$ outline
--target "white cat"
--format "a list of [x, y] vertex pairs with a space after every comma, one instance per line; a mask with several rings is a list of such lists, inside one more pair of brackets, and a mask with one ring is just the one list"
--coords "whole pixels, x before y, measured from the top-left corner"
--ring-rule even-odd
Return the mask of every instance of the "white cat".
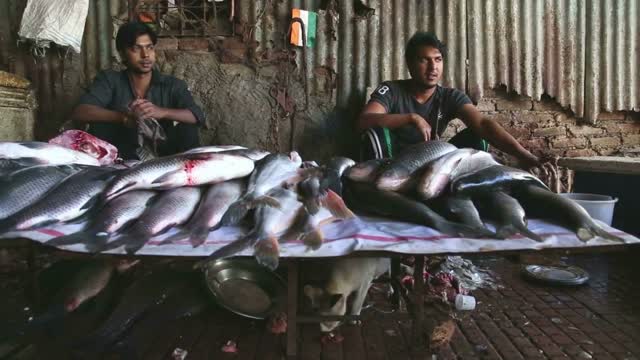
[[[386, 258], [362, 258], [339, 258], [328, 260], [330, 272], [329, 277], [324, 287], [320, 288], [309, 285], [304, 285], [304, 294], [310, 299], [312, 308], [320, 315], [345, 315], [347, 311], [347, 299], [354, 292], [354, 297], [348, 315], [360, 315], [366, 296], [372, 281], [390, 269], [390, 260]], [[340, 323], [339, 321], [325, 321], [320, 324], [321, 331], [326, 332], [334, 330]]]

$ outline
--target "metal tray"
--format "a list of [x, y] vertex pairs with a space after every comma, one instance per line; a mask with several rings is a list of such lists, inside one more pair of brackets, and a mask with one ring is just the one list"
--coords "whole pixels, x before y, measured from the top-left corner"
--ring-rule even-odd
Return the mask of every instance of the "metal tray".
[[585, 283], [589, 280], [589, 276], [587, 272], [579, 267], [571, 266], [555, 266], [533, 265], [528, 265], [523, 267], [522, 271], [525, 276], [530, 279], [556, 285], [581, 285]]
[[229, 260], [223, 259], [208, 265], [204, 272], [205, 282], [208, 288], [218, 303], [228, 310], [245, 317], [257, 319], [263, 319], [279, 309], [282, 310], [286, 301], [286, 284], [277, 274], [258, 264], [254, 260], [234, 259]]

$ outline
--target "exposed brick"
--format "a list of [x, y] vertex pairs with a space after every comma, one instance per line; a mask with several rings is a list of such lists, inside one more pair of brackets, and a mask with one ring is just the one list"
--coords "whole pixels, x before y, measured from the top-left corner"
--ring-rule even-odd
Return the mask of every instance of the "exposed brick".
[[619, 150], [618, 148], [600, 148], [595, 150], [598, 156], [611, 156], [616, 154], [620, 151]]
[[514, 112], [514, 119], [516, 124], [523, 124], [527, 125], [532, 124], [536, 124], [537, 127], [545, 127], [558, 126], [557, 122], [554, 120], [554, 116], [550, 113], [542, 112], [525, 111], [521, 112]]
[[586, 125], [582, 126], [577, 125], [573, 126], [569, 126], [568, 129], [570, 133], [571, 134], [575, 136], [584, 135], [596, 135], [601, 134], [604, 132], [602, 128], [598, 128]]
[[533, 104], [533, 110], [540, 111], [562, 111], [564, 110], [562, 106], [556, 101], [552, 98], [547, 96], [543, 96], [543, 98], [539, 101], [534, 101]]
[[551, 139], [551, 143], [552, 147], [557, 149], [578, 148], [585, 148], [587, 144], [587, 140], [583, 137], [578, 138], [559, 137], [555, 139]]
[[596, 154], [595, 150], [589, 149], [576, 149], [572, 150], [567, 150], [566, 154], [564, 155], [567, 157], [578, 157], [595, 156]]
[[636, 134], [634, 135], [623, 135], [623, 144], [627, 146], [632, 145], [640, 145], [640, 134]]
[[155, 48], [157, 50], [177, 50], [178, 48], [178, 39], [176, 38], [159, 38]]
[[619, 146], [621, 142], [619, 137], [604, 137], [600, 138], [590, 138], [590, 142], [593, 147], [612, 147]]
[[205, 50], [205, 51], [209, 49], [209, 42], [207, 38], [183, 38], [179, 40], [178, 49], [181, 50]]
[[528, 138], [531, 136], [531, 131], [525, 127], [511, 126], [504, 126], [504, 129], [510, 134], [517, 139]]
[[247, 56], [247, 45], [237, 38], [229, 37], [219, 42], [218, 45], [220, 51], [221, 57], [221, 62], [226, 63], [243, 63]]
[[507, 113], [496, 113], [489, 116], [492, 120], [496, 121], [502, 125], [510, 124], [512, 120], [512, 117]]
[[507, 110], [532, 110], [533, 106], [533, 103], [531, 99], [525, 97], [513, 95], [507, 95], [509, 96], [498, 98], [496, 100], [496, 108], [498, 111]]
[[489, 100], [485, 98], [483, 98], [478, 102], [477, 107], [479, 111], [495, 111], [496, 109], [496, 104], [491, 100]]
[[533, 132], [533, 136], [537, 137], [556, 136], [562, 135], [566, 135], [566, 129], [563, 125], [558, 127], [554, 127], [544, 128], [538, 129]]
[[545, 143], [544, 139], [540, 138], [535, 138], [533, 139], [520, 141], [521, 145], [527, 149], [528, 150], [533, 152], [545, 150], [547, 147], [546, 143]]
[[626, 113], [622, 111], [618, 111], [614, 112], [601, 112], [598, 116], [597, 120], [624, 120], [625, 118]]
[[640, 133], [640, 122], [627, 122], [607, 121], [603, 121], [600, 125], [604, 126], [608, 133]]

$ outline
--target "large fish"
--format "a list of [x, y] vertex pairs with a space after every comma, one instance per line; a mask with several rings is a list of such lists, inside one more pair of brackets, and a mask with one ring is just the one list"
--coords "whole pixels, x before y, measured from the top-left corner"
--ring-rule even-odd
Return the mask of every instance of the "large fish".
[[[293, 237], [302, 237], [305, 243], [304, 234], [292, 234], [289, 230], [300, 218], [299, 212], [304, 209], [303, 204], [299, 201], [296, 193], [288, 189], [282, 188], [276, 188], [268, 194], [280, 204], [279, 208], [274, 207], [264, 204], [258, 206], [254, 214], [254, 227], [246, 236], [232, 242], [215, 251], [206, 259], [198, 263], [196, 267], [202, 268], [210, 261], [229, 257], [249, 247], [254, 247], [254, 255], [259, 263], [271, 269], [275, 269], [278, 265], [279, 259], [279, 236], [286, 234]], [[309, 230], [309, 236], [318, 236], [315, 230]]]
[[128, 225], [142, 215], [157, 194], [156, 192], [145, 190], [136, 190], [124, 194], [108, 202], [92, 220], [86, 229], [72, 234], [55, 238], [46, 242], [47, 245], [55, 246], [68, 245], [79, 243], [83, 243], [88, 250], [93, 252], [105, 245], [111, 236]]
[[156, 201], [125, 231], [116, 239], [108, 243], [98, 250], [103, 251], [113, 249], [124, 245], [126, 253], [134, 253], [140, 249], [152, 237], [163, 233], [175, 226], [180, 225], [188, 221], [198, 205], [201, 197], [202, 188], [196, 187], [183, 187], [174, 189], [168, 190], [159, 195]]
[[407, 147], [380, 170], [376, 183], [379, 190], [404, 191], [409, 190], [412, 186], [411, 180], [414, 174], [430, 162], [444, 155], [457, 149], [455, 146], [449, 143], [440, 141], [430, 141], [411, 145]]
[[151, 309], [161, 304], [172, 295], [180, 292], [186, 286], [192, 283], [193, 273], [180, 272], [172, 269], [163, 269], [147, 273], [133, 282], [124, 292], [119, 302], [104, 322], [91, 334], [78, 344], [75, 348], [96, 352], [102, 351], [141, 318]]
[[45, 165], [41, 166], [33, 166], [16, 171], [7, 176], [0, 177], [0, 212], [0, 219], [5, 218], [16, 213], [28, 206], [34, 203], [69, 175], [80, 170], [77, 166], [67, 165], [52, 166]]
[[297, 152], [293, 151], [289, 155], [279, 154], [271, 154], [259, 161], [255, 162], [255, 170], [251, 175], [248, 182], [246, 194], [240, 199], [231, 205], [220, 221], [219, 226], [225, 226], [236, 225], [244, 218], [248, 211], [260, 204], [265, 204], [276, 207], [279, 205], [277, 201], [266, 195], [271, 189], [282, 185], [289, 181], [293, 178], [298, 177], [298, 173], [302, 160]]
[[482, 151], [477, 151], [462, 159], [451, 173], [451, 179], [455, 179], [462, 176], [496, 165], [500, 165], [500, 163], [496, 161], [490, 153]]
[[218, 152], [222, 152], [232, 150], [248, 149], [246, 147], [234, 145], [214, 145], [212, 146], [203, 146], [190, 149], [184, 152], [185, 153], [199, 153]]
[[527, 228], [527, 224], [525, 211], [517, 200], [503, 192], [499, 191], [487, 191], [489, 192], [477, 194], [474, 198], [474, 202], [478, 204], [484, 214], [489, 218], [493, 218], [496, 223], [496, 237], [503, 239], [519, 233], [529, 238], [541, 242], [545, 240]]
[[458, 149], [448, 153], [433, 161], [428, 164], [420, 176], [417, 186], [417, 192], [420, 197], [427, 200], [437, 197], [447, 189], [453, 173], [462, 160], [477, 152], [477, 150], [465, 148], [467, 149]]
[[51, 224], [76, 219], [91, 210], [98, 201], [99, 196], [118, 171], [110, 168], [92, 167], [80, 171], [67, 177], [35, 203], [0, 221], [0, 233], [11, 231], [18, 231], [34, 229]]
[[334, 157], [329, 160], [326, 166], [326, 174], [324, 180], [326, 187], [330, 189], [340, 196], [342, 196], [342, 176], [351, 168], [356, 165], [355, 161], [349, 158], [343, 157]]
[[483, 227], [478, 228], [452, 222], [445, 219], [427, 206], [404, 195], [391, 191], [379, 190], [372, 184], [353, 182], [348, 182], [345, 189], [347, 202], [350, 207], [356, 210], [367, 212], [403, 221], [406, 221], [431, 227], [443, 233], [454, 236], [466, 236], [473, 237], [490, 236], [493, 234]]
[[361, 162], [356, 164], [345, 171], [344, 176], [353, 181], [362, 182], [368, 182], [373, 183], [378, 175], [378, 171], [386, 166], [386, 164], [390, 162], [390, 159], [373, 159], [367, 161]]
[[458, 196], [450, 194], [446, 194], [437, 199], [437, 201], [445, 211], [451, 214], [455, 220], [472, 227], [479, 228], [485, 227], [481, 219], [480, 215], [472, 200], [468, 197]]
[[118, 176], [114, 180], [104, 192], [104, 199], [109, 200], [125, 192], [137, 189], [167, 189], [186, 186], [196, 186], [220, 182], [249, 175], [254, 170], [254, 161], [246, 157], [237, 155], [229, 155], [222, 153], [194, 153], [192, 154], [183, 154], [160, 158], [156, 158], [124, 171]]
[[243, 179], [237, 179], [216, 184], [210, 186], [202, 200], [198, 208], [187, 224], [177, 233], [163, 241], [163, 244], [179, 241], [185, 239], [189, 239], [193, 247], [201, 246], [206, 240], [210, 231], [219, 223], [222, 217], [232, 203], [239, 199], [245, 191], [247, 182]]
[[508, 190], [513, 187], [521, 184], [528, 183], [539, 186], [545, 189], [547, 188], [543, 182], [533, 175], [525, 171], [501, 165], [494, 165], [454, 179], [451, 184], [451, 191], [456, 194], [469, 195], [481, 192], [485, 192], [501, 190]]
[[575, 232], [580, 240], [587, 241], [598, 235], [606, 239], [625, 243], [624, 239], [609, 233], [600, 227], [591, 217], [586, 210], [574, 201], [552, 192], [546, 189], [530, 184], [526, 184], [514, 190], [513, 194], [520, 202], [524, 207], [526, 211], [532, 215], [546, 218], [559, 223]]
[[9, 175], [15, 171], [21, 170], [28, 167], [39, 165], [45, 165], [47, 164], [36, 158], [19, 158], [15, 159], [5, 158], [0, 157], [0, 177], [3, 177]]
[[35, 158], [43, 163], [52, 165], [75, 164], [80, 164], [98, 166], [100, 165], [99, 160], [83, 152], [71, 149], [58, 145], [41, 142], [0, 142], [0, 158], [18, 159], [19, 158]]

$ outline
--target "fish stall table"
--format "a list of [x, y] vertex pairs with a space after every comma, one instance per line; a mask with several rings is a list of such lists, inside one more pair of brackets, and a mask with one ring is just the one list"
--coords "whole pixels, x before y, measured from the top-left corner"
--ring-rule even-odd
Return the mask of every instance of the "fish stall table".
[[[575, 234], [564, 228], [545, 221], [534, 219], [529, 220], [529, 228], [544, 238], [544, 243], [521, 237], [512, 237], [506, 240], [486, 238], [477, 239], [448, 236], [428, 227], [374, 217], [360, 216], [351, 219], [323, 224], [322, 229], [325, 238], [323, 244], [317, 251], [310, 250], [298, 240], [280, 244], [280, 256], [287, 265], [288, 270], [287, 311], [288, 324], [287, 345], [287, 356], [294, 359], [297, 354], [297, 324], [332, 319], [336, 317], [298, 316], [298, 266], [303, 259], [344, 256], [391, 256], [416, 255], [416, 268], [422, 268], [426, 255], [484, 253], [509, 253], [527, 251], [552, 250], [596, 251], [640, 243], [639, 238], [602, 224], [604, 229], [625, 240], [625, 244], [597, 237], [586, 242], [580, 241]], [[211, 232], [206, 242], [201, 246], [193, 248], [188, 241], [162, 245], [162, 241], [177, 231], [172, 230], [151, 240], [135, 254], [144, 255], [174, 257], [203, 257], [244, 234], [241, 228], [230, 227]], [[418, 271], [414, 273], [415, 288], [413, 299], [405, 298], [413, 324], [415, 345], [423, 346], [422, 332], [424, 319], [424, 279]], [[61, 224], [37, 230], [5, 234], [1, 238], [26, 238], [42, 243], [50, 239], [80, 230], [83, 224]], [[86, 252], [82, 243], [57, 247], [61, 249], [74, 252]], [[105, 252], [108, 254], [125, 254], [123, 249], [118, 248]], [[247, 248], [237, 256], [252, 256], [252, 251]], [[408, 318], [406, 313], [393, 313], [394, 318]], [[344, 316], [342, 320], [354, 320], [355, 316]], [[493, 231], [491, 224], [486, 225]]]

